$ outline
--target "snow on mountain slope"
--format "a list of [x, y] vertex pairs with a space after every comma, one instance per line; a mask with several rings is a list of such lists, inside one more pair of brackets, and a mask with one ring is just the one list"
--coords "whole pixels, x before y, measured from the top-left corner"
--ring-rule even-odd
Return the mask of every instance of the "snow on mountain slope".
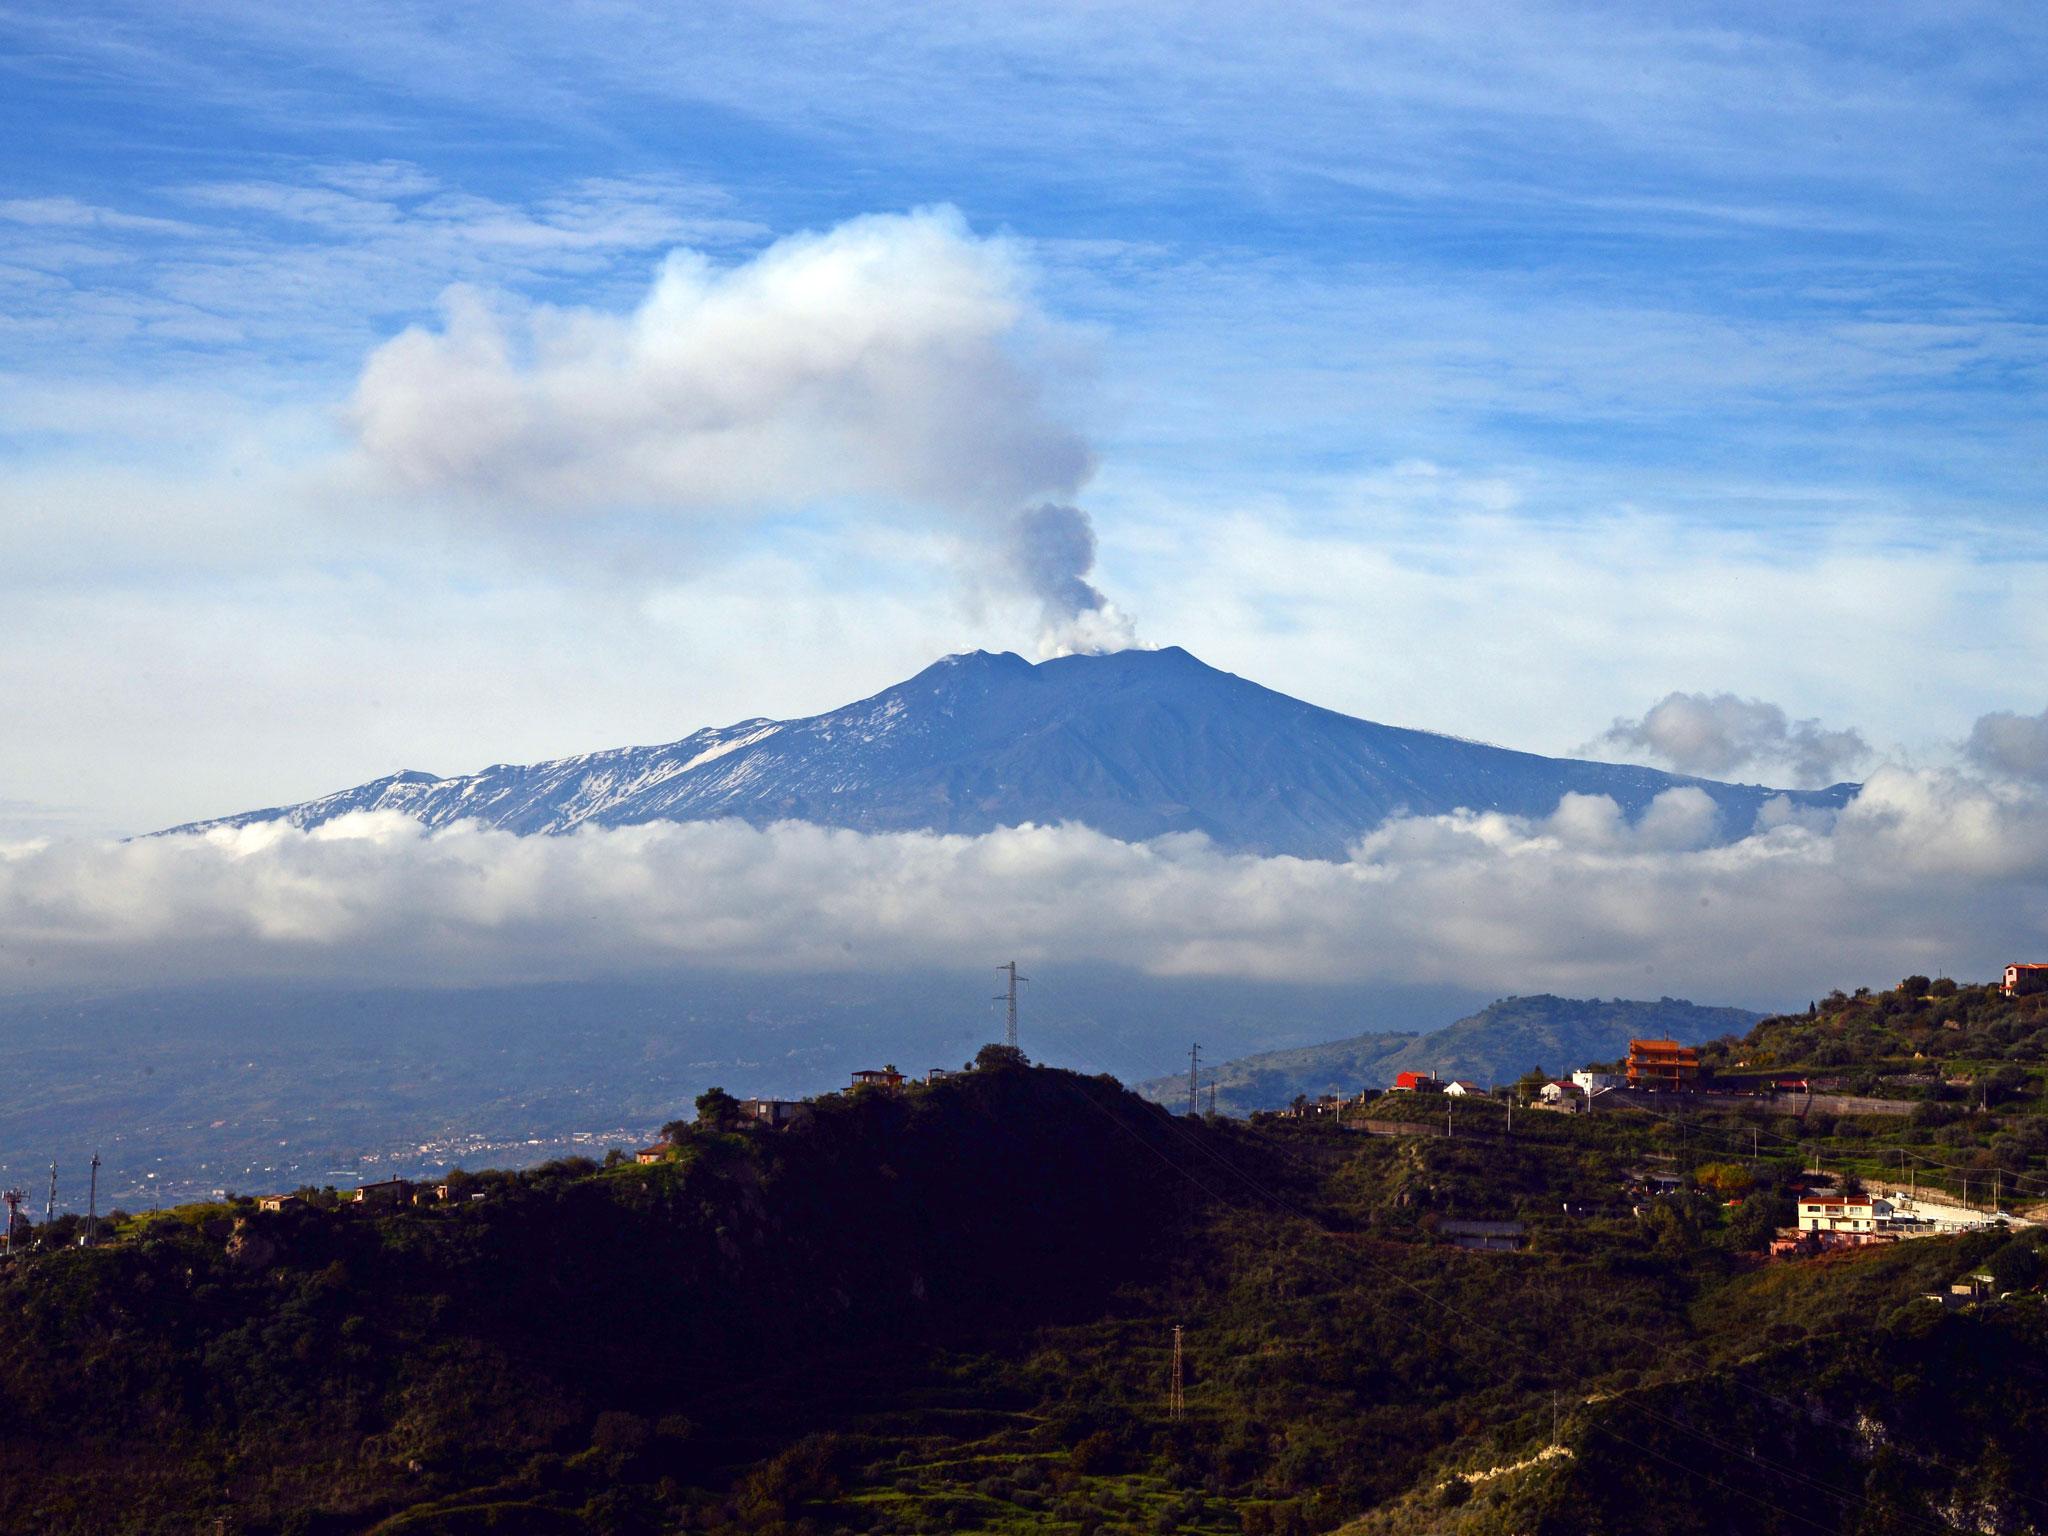
[[396, 809], [437, 827], [466, 817], [519, 833], [561, 833], [581, 827], [736, 817], [757, 825], [792, 819], [868, 831], [919, 829], [973, 834], [1022, 823], [1076, 822], [1129, 841], [1194, 830], [1233, 850], [1339, 859], [1356, 839], [1396, 813], [1439, 814], [1462, 808], [1547, 816], [1566, 792], [1609, 795], [1633, 818], [1662, 790], [1694, 784], [1715, 800], [1724, 837], [1745, 835], [1765, 801], [1783, 792], [1796, 806], [1840, 807], [1856, 786], [1790, 792], [1674, 776], [1642, 767], [1556, 759], [1340, 716], [1207, 666], [1180, 648], [1065, 657], [1033, 665], [1012, 653], [955, 655], [870, 698], [806, 720], [748, 720], [660, 746], [613, 749], [529, 766], [499, 765], [453, 779], [405, 771], [322, 799], [176, 827], [179, 832], [281, 819], [306, 828], [358, 809]]

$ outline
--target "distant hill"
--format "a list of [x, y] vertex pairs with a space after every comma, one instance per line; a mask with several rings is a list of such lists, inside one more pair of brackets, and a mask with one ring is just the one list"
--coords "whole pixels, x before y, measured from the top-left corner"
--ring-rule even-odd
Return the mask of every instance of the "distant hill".
[[[1513, 1079], [1536, 1065], [1559, 1075], [1593, 1061], [1611, 1060], [1625, 1053], [1630, 1038], [1670, 1038], [1693, 1044], [1748, 1030], [1764, 1016], [1753, 1011], [1666, 998], [1654, 1001], [1578, 999], [1539, 995], [1502, 999], [1468, 1017], [1433, 1032], [1364, 1034], [1320, 1045], [1262, 1053], [1221, 1064], [1215, 1069], [1217, 1109], [1236, 1114], [1282, 1107], [1296, 1096], [1386, 1086], [1401, 1070], [1430, 1071], [1487, 1085]], [[1138, 1093], [1167, 1105], [1185, 1103], [1186, 1077], [1165, 1076], [1138, 1085]]]
[[522, 834], [564, 833], [579, 827], [735, 818], [760, 826], [788, 819], [871, 832], [917, 830], [973, 834], [1021, 824], [1077, 823], [1126, 841], [1196, 831], [1233, 850], [1334, 860], [1390, 816], [1475, 810], [1544, 817], [1569, 793], [1609, 796], [1633, 819], [1664, 791], [1692, 786], [1714, 801], [1726, 839], [1748, 834], [1763, 804], [1781, 795], [1799, 806], [1840, 808], [1857, 786], [1793, 792], [1678, 776], [1639, 766], [1551, 758], [1336, 714], [1206, 665], [1182, 648], [1064, 657], [1035, 665], [1012, 653], [953, 655], [875, 696], [805, 720], [751, 719], [661, 745], [607, 750], [534, 765], [498, 765], [454, 778], [407, 770], [316, 800], [190, 824], [177, 832], [278, 820], [309, 828], [356, 810], [395, 810], [435, 826], [466, 819]]

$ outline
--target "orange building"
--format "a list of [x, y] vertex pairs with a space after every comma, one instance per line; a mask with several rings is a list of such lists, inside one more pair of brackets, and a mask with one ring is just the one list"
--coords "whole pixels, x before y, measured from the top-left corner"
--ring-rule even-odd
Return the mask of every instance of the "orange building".
[[1625, 1074], [1631, 1087], [1670, 1091], [1680, 1091], [1696, 1087], [1701, 1069], [1697, 1049], [1671, 1040], [1630, 1040]]

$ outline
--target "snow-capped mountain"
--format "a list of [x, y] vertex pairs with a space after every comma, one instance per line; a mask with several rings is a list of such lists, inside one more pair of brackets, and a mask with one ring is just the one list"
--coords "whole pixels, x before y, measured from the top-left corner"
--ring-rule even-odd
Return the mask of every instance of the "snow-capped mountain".
[[748, 720], [660, 746], [623, 748], [528, 766], [499, 765], [452, 779], [405, 771], [314, 801], [190, 824], [179, 832], [281, 819], [306, 828], [362, 808], [399, 810], [434, 826], [469, 818], [525, 835], [648, 822], [736, 817], [757, 825], [791, 819], [870, 831], [921, 829], [974, 834], [1020, 823], [1078, 822], [1127, 841], [1198, 830], [1230, 849], [1337, 859], [1361, 835], [1396, 813], [1440, 814], [1460, 807], [1547, 816], [1566, 792], [1609, 795], [1633, 818], [1662, 790], [1696, 784], [1718, 804], [1725, 836], [1748, 833], [1765, 801], [1781, 793], [1797, 806], [1840, 807], [1856, 786], [1792, 792], [1688, 778], [1635, 766], [1557, 759], [1341, 716], [1207, 666], [1180, 648], [1058, 658], [1034, 666], [1013, 653], [953, 655], [871, 698], [805, 720]]

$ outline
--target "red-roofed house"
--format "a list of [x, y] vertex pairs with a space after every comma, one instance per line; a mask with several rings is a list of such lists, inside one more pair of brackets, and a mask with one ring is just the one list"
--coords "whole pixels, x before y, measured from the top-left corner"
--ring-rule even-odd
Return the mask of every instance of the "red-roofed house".
[[1421, 1092], [1437, 1091], [1440, 1085], [1433, 1074], [1410, 1071], [1398, 1072], [1391, 1091]]

